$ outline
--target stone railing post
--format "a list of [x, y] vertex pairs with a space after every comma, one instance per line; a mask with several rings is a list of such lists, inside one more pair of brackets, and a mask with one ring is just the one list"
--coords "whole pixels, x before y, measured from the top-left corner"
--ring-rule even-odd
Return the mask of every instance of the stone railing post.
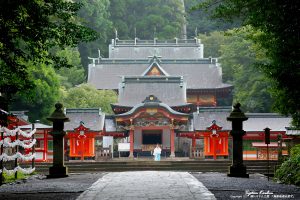
[[232, 161], [232, 165], [230, 166], [228, 176], [231, 177], [242, 177], [249, 178], [249, 174], [247, 174], [246, 167], [243, 163], [243, 136], [246, 132], [243, 129], [243, 121], [245, 121], [248, 119], [245, 115], [240, 109], [240, 103], [238, 103], [234, 106], [233, 110], [227, 118], [227, 120], [232, 122], [232, 129], [230, 133], [232, 137], [232, 152], [233, 150], [232, 157], [233, 155]]
[[66, 166], [64, 166], [64, 137], [66, 133], [63, 129], [64, 129], [64, 123], [70, 120], [69, 119], [69, 118], [64, 115], [63, 110], [62, 111], [63, 105], [60, 103], [56, 103], [55, 106], [55, 110], [50, 117], [46, 118], [50, 121], [53, 122], [53, 129], [50, 133], [53, 137], [53, 166], [49, 168], [49, 173], [48, 178], [56, 178], [67, 177], [68, 175], [68, 170]]

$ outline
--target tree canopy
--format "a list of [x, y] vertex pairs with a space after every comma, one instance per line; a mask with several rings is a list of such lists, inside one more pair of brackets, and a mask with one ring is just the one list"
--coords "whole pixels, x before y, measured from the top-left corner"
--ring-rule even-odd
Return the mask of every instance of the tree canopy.
[[60, 86], [59, 75], [57, 75], [53, 67], [48, 65], [48, 66], [44, 63], [39, 63], [37, 68], [32, 62], [26, 64], [30, 80], [33, 80], [34, 87], [21, 92], [20, 91], [15, 95], [13, 100], [10, 106], [10, 110], [25, 110], [29, 111], [28, 113], [30, 121], [40, 120], [45, 123], [47, 123], [46, 117], [50, 115], [53, 110], [53, 105], [59, 100], [60, 94], [60, 89], [59, 91]]
[[63, 48], [67, 46], [74, 46], [83, 41], [89, 41], [96, 38], [95, 32], [90, 29], [85, 27], [79, 23], [76, 16], [76, 12], [80, 9], [80, 4], [71, 1], [59, 0], [39, 1], [41, 0], [27, 0], [23, 1], [13, 0], [1, 0], [0, 4], [1, 9], [0, 16], [0, 91], [2, 95], [2, 99], [9, 94], [28, 89], [33, 87], [33, 82], [30, 78], [26, 63], [33, 62], [34, 66], [39, 67], [35, 64], [42, 62], [46, 64], [52, 64], [56, 68], [63, 66], [69, 66], [65, 59], [55, 55], [48, 50], [54, 47], [58, 47]]
[[207, 0], [199, 6], [202, 8], [212, 8], [212, 16], [216, 18], [221, 18], [231, 21], [237, 18], [241, 20], [244, 25], [250, 25], [255, 29], [263, 33], [257, 37], [253, 38], [253, 40], [261, 45], [261, 47], [266, 49], [266, 57], [269, 58], [270, 62], [261, 64], [260, 67], [264, 72], [273, 82], [273, 93], [275, 101], [274, 108], [284, 114], [291, 114], [293, 118], [293, 125], [300, 128], [300, 87], [299, 89], [300, 79], [300, 22], [298, 17], [300, 14], [300, 2], [291, 0], [283, 1], [259, 0], [238, 0], [240, 1], [226, 0], [221, 1], [215, 0]]
[[112, 110], [110, 104], [112, 103], [116, 103], [117, 101], [117, 93], [111, 90], [98, 90], [94, 87], [92, 85], [86, 84], [82, 84], [82, 85], [70, 89], [66, 91], [63, 91], [62, 99], [61, 100], [66, 108], [101, 108], [103, 112], [112, 114]]
[[89, 63], [88, 57], [98, 57], [98, 49], [101, 49], [101, 54], [107, 56], [107, 47], [110, 40], [113, 34], [112, 26], [112, 22], [109, 18], [110, 16], [109, 9], [110, 1], [108, 0], [95, 1], [85, 0], [75, 0], [83, 5], [79, 11], [78, 10], [78, 15], [81, 19], [81, 24], [85, 25], [95, 31], [99, 36], [97, 40], [90, 41], [88, 42], [84, 41], [79, 44], [79, 50], [81, 57], [81, 63], [85, 70], [87, 75], [87, 67]]
[[110, 18], [113, 23], [113, 27], [118, 30], [119, 35], [123, 39], [133, 39], [135, 36], [142, 39], [152, 39], [155, 37], [162, 39], [168, 39], [176, 37], [180, 37], [183, 35], [182, 28], [185, 22], [184, 12], [185, 13], [184, 5], [182, 0], [175, 0], [171, 1], [159, 0], [144, 1], [136, 0], [111, 0], [110, 7], [109, 11], [111, 16]]
[[254, 30], [249, 26], [229, 30], [225, 32], [221, 31], [215, 31], [209, 34], [200, 34], [199, 36], [204, 44], [206, 56], [219, 57], [219, 61], [221, 64], [224, 82], [234, 85], [234, 99], [243, 105], [244, 111], [249, 112], [270, 112], [273, 100], [270, 91], [270, 81], [265, 76], [262, 71], [256, 68], [257, 63], [264, 63], [269, 61], [265, 57], [265, 51], [250, 39], [256, 35], [260, 35], [261, 33]]

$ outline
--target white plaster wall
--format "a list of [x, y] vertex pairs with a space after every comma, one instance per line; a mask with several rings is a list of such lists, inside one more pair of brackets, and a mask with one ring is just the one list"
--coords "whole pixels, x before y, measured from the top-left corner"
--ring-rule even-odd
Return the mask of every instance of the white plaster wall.
[[165, 147], [170, 148], [170, 130], [168, 129], [164, 129], [163, 131], [163, 135], [162, 138], [163, 136], [162, 140], [163, 144], [162, 143], [164, 149]]
[[135, 131], [134, 129], [134, 149], [141, 149], [142, 137], [142, 133], [140, 129], [136, 129]]

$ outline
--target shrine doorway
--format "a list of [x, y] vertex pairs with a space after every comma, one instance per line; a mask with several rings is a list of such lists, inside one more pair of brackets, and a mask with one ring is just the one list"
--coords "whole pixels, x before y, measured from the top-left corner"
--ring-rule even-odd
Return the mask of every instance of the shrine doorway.
[[150, 144], [154, 145], [158, 144], [162, 144], [162, 130], [143, 130], [142, 133], [142, 144], [146, 145], [150, 145]]
[[153, 151], [157, 144], [162, 144], [162, 136], [163, 130], [142, 130], [142, 151]]

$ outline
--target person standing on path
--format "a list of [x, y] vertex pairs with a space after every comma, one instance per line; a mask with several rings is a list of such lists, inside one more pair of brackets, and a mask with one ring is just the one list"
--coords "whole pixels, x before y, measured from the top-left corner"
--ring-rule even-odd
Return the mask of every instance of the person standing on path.
[[155, 148], [153, 153], [154, 157], [155, 162], [156, 161], [160, 161], [161, 151], [161, 149], [158, 143], [156, 147], [157, 148]]

